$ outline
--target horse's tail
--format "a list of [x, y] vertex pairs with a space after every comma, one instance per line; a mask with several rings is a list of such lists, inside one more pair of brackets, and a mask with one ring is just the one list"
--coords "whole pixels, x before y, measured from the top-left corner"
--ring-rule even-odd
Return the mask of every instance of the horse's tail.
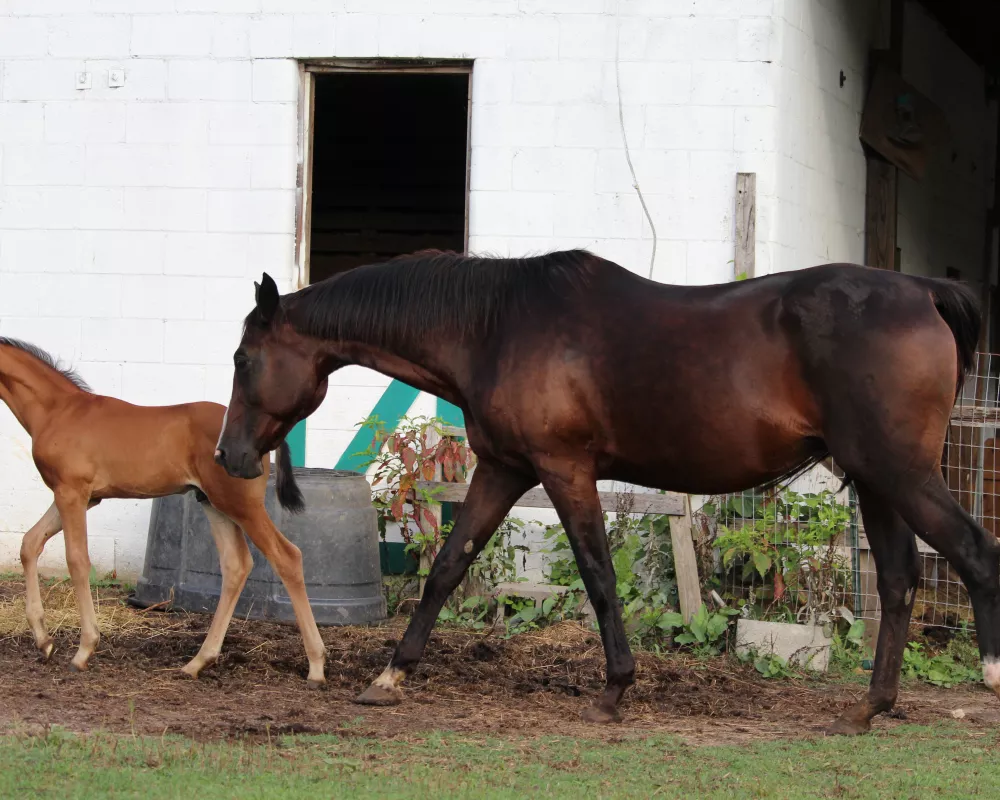
[[979, 300], [974, 290], [967, 285], [949, 279], [924, 279], [930, 286], [936, 309], [953, 333], [958, 354], [959, 370], [957, 381], [956, 397], [960, 394], [966, 377], [974, 368], [976, 355], [982, 324], [982, 317]]
[[291, 461], [291, 455], [288, 443], [283, 440], [278, 449], [278, 456], [276, 464], [276, 493], [280, 505], [293, 514], [301, 513], [305, 508], [304, 498], [296, 482]]

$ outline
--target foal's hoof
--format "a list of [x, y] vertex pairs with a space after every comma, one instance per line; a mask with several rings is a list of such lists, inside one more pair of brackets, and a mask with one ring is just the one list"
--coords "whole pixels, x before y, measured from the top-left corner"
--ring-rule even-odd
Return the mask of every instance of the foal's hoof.
[[86, 672], [88, 669], [88, 664], [85, 662], [81, 664], [70, 661], [69, 668], [71, 672], [78, 673]]
[[307, 687], [311, 689], [325, 689], [327, 685], [326, 678], [320, 680], [312, 679], [307, 679]]
[[199, 677], [200, 670], [191, 668], [188, 665], [178, 670], [179, 677], [193, 680], [197, 680]]
[[585, 722], [599, 724], [618, 723], [622, 721], [622, 717], [617, 708], [608, 709], [597, 705], [593, 705], [585, 709], [582, 713], [582, 718]]
[[870, 720], [861, 720], [853, 719], [845, 715], [836, 720], [825, 730], [825, 734], [829, 736], [836, 735], [857, 735], [868, 732], [871, 728], [871, 724]]
[[361, 705], [378, 706], [392, 706], [399, 705], [402, 701], [402, 691], [396, 687], [390, 688], [372, 684], [360, 695], [356, 698], [354, 702]]
[[46, 643], [39, 646], [40, 654], [41, 652], [42, 661], [47, 663], [51, 658], [55, 650], [55, 643], [51, 640]]

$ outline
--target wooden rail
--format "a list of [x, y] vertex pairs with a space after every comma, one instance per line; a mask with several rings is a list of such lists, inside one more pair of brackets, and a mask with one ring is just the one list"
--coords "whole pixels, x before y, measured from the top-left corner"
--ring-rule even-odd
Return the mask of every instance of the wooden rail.
[[[643, 515], [671, 515], [670, 530], [681, 613], [687, 623], [701, 606], [700, 584], [692, 535], [692, 525], [689, 499], [687, 495], [674, 493], [634, 493], [632, 513]], [[422, 481], [417, 484], [419, 489], [430, 492], [437, 502], [464, 503], [468, 494], [469, 484], [443, 481]], [[528, 491], [515, 503], [515, 507], [554, 509], [554, 505], [543, 488], [537, 487]], [[617, 495], [613, 492], [598, 492], [602, 510], [607, 513], [614, 513], [617, 509]], [[466, 438], [465, 428], [444, 426], [441, 433], [446, 436]], [[548, 587], [555, 593], [563, 587]]]
[[[672, 494], [635, 493], [632, 513], [645, 515], [650, 514], [677, 516], [685, 516], [684, 495]], [[436, 500], [442, 502], [465, 503], [470, 484], [439, 481], [422, 481], [417, 484], [419, 489], [432, 492]], [[514, 505], [518, 507], [555, 509], [555, 507], [543, 488], [537, 487], [528, 491]], [[616, 511], [617, 495], [612, 492], [598, 492], [603, 512], [612, 513]]]

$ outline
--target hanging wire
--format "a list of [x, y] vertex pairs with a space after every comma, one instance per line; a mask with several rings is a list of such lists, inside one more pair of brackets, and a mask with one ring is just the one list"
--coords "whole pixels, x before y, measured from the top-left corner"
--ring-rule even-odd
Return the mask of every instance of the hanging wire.
[[632, 180], [632, 185], [638, 195], [643, 211], [650, 226], [652, 234], [652, 250], [650, 259], [649, 278], [652, 279], [657, 245], [657, 233], [638, 181], [631, 158], [624, 122], [619, 63], [620, 59], [620, 0], [616, 0], [615, 33], [615, 71], [619, 122], [625, 154]]

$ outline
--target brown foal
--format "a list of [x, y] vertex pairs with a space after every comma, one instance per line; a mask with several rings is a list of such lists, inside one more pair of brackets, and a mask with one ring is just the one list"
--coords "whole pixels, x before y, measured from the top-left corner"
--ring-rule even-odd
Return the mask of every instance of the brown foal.
[[[61, 368], [47, 353], [27, 343], [0, 337], [0, 396], [32, 439], [32, 456], [42, 478], [54, 495], [54, 503], [24, 537], [20, 552], [26, 584], [26, 612], [36, 645], [47, 661], [55, 646], [46, 630], [36, 564], [47, 540], [63, 530], [67, 562], [81, 618], [81, 643], [70, 664], [75, 671], [85, 670], [100, 640], [89, 584], [90, 564], [87, 544], [86, 511], [108, 498], [150, 498], [197, 490], [219, 553], [223, 585], [219, 602], [203, 646], [182, 671], [193, 678], [217, 660], [239, 596], [252, 567], [252, 557], [241, 529], [272, 564], [289, 594], [304, 641], [309, 663], [308, 682], [313, 687], [324, 683], [325, 650], [305, 590], [300, 551], [274, 526], [263, 505], [270, 457], [263, 454], [261, 476], [251, 481], [230, 477], [212, 458], [224, 421], [225, 407], [206, 402], [159, 407], [136, 406], [115, 398], [97, 395], [71, 370]], [[287, 445], [282, 443], [277, 467], [278, 501], [292, 511], [301, 510], [303, 501], [294, 482]]]

